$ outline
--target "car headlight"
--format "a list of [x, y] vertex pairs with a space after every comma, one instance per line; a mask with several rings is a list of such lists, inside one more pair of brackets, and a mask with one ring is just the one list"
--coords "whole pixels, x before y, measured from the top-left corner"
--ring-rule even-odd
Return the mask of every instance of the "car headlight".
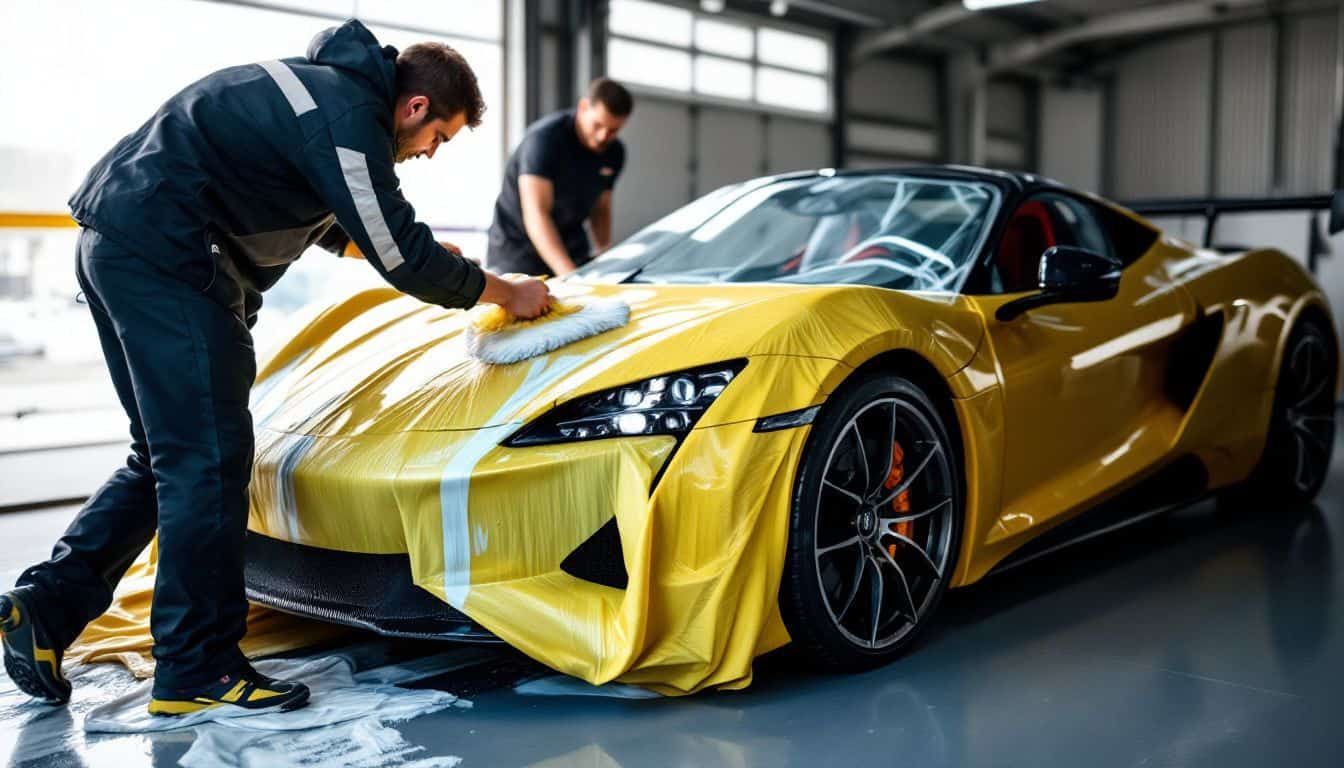
[[517, 447], [637, 435], [683, 435], [690, 430], [707, 409], [746, 364], [746, 360], [734, 360], [653, 377], [634, 383], [590, 394], [563, 404], [524, 427], [504, 441], [505, 446]]

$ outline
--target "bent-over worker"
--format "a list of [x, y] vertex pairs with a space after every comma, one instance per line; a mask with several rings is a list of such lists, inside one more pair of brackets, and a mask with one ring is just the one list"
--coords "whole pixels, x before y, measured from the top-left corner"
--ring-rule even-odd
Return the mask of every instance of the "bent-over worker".
[[117, 581], [158, 532], [158, 566], [151, 620], [157, 668], [149, 711], [172, 716], [217, 706], [289, 710], [306, 704], [309, 693], [303, 683], [266, 678], [251, 667], [237, 646], [245, 631], [244, 547], [254, 443], [249, 401], [256, 365], [250, 331], [265, 291], [313, 243], [341, 252], [350, 240], [390, 285], [427, 303], [460, 309], [482, 301], [503, 304], [515, 317], [534, 318], [548, 307], [548, 291], [539, 280], [506, 282], [437, 243], [401, 193], [393, 164], [416, 156], [431, 156], [465, 126], [478, 126], [484, 107], [474, 72], [460, 53], [441, 43], [419, 43], [400, 52], [384, 46], [358, 21], [319, 33], [304, 56], [222, 69], [183, 89], [97, 163], [69, 202], [81, 230], [75, 271], [92, 313], [114, 387], [130, 420], [131, 452], [127, 460], [81, 509], [46, 561], [28, 568], [0, 601], [5, 666], [18, 688], [53, 705], [68, 701], [71, 687], [61, 671], [62, 655], [87, 624], [108, 609]]

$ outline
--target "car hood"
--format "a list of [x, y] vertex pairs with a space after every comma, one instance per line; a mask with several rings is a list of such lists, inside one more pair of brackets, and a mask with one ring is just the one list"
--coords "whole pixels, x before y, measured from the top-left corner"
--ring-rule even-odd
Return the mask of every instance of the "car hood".
[[487, 365], [468, 355], [465, 342], [469, 313], [427, 305], [388, 289], [367, 290], [297, 323], [283, 344], [261, 367], [252, 400], [254, 418], [259, 428], [320, 436], [402, 433], [412, 431], [470, 430], [523, 422], [572, 397], [674, 371], [732, 359], [771, 355], [848, 359], [865, 348], [874, 355], [894, 337], [925, 338], [938, 347], [945, 363], [961, 366], [973, 356], [983, 328], [958, 296], [912, 294], [860, 286], [714, 285], [592, 285], [567, 281], [554, 288], [561, 296], [619, 298], [631, 306], [629, 324], [513, 365]]

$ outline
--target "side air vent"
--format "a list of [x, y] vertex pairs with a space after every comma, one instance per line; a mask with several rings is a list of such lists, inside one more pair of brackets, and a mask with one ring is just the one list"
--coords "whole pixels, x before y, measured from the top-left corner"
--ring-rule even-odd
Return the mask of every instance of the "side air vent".
[[624, 564], [623, 550], [616, 519], [613, 517], [567, 556], [560, 566], [563, 571], [577, 578], [604, 586], [625, 589], [628, 584], [628, 573]]
[[1167, 394], [1170, 400], [1183, 410], [1189, 408], [1204, 381], [1222, 337], [1225, 322], [1222, 312], [1215, 312], [1204, 316], [1191, 325], [1184, 334], [1173, 343], [1170, 355], [1166, 386]]

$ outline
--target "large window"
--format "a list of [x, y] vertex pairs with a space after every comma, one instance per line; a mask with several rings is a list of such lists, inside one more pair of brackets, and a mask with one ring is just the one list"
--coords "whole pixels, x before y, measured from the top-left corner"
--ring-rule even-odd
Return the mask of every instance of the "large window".
[[607, 71], [613, 77], [636, 87], [688, 98], [730, 102], [774, 110], [828, 117], [832, 110], [831, 41], [821, 36], [716, 14], [706, 14], [677, 6], [643, 0], [610, 0]]
[[[358, 15], [383, 44], [402, 48], [417, 41], [436, 40], [451, 44], [466, 57], [477, 74], [488, 108], [481, 128], [462, 132], [432, 160], [412, 160], [397, 167], [403, 190], [421, 219], [435, 228], [440, 239], [457, 242], [469, 256], [482, 257], [504, 150], [501, 0], [430, 2], [423, 0], [252, 0], [234, 3], [193, 0], [50, 0], [0, 3], [0, 100], [6, 117], [0, 121], [0, 450], [125, 436], [125, 424], [108, 385], [89, 308], [78, 302], [73, 267], [76, 229], [58, 226], [68, 212], [67, 200], [93, 164], [123, 136], [136, 129], [170, 95], [213, 70], [243, 63], [303, 55], [315, 33]], [[383, 283], [367, 263], [314, 250], [300, 259], [267, 295], [255, 336], [260, 350], [286, 331], [282, 316], [305, 304]]]

